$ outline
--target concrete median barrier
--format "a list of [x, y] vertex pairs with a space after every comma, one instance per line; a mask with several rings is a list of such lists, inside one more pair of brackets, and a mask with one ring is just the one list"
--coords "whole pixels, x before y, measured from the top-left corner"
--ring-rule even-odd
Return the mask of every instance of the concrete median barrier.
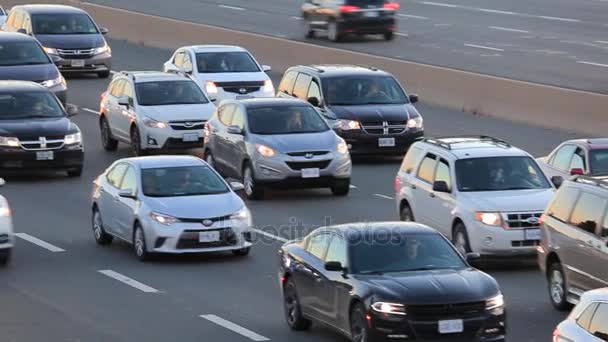
[[[83, 8], [91, 14], [99, 24], [110, 29], [109, 37], [156, 48], [171, 49], [184, 45], [201, 44], [221, 44], [240, 45], [250, 49], [261, 63], [268, 64], [279, 71], [296, 64], [329, 63], [346, 63], [368, 65], [387, 70], [394, 74], [410, 93], [419, 93], [423, 102], [473, 113], [482, 116], [490, 116], [550, 128], [554, 128], [596, 136], [606, 136], [608, 131], [608, 95], [597, 94], [495, 77], [365, 54], [284, 39], [237, 31], [149, 15], [77, 1], [47, 1], [40, 2], [69, 4]], [[11, 5], [30, 2], [21, 0], [5, 1]]]

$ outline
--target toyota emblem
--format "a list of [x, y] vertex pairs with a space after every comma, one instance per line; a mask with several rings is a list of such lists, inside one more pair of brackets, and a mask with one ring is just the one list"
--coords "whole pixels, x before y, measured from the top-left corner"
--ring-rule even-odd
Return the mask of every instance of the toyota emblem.
[[213, 223], [213, 221], [209, 219], [206, 219], [202, 221], [203, 225], [206, 226], [211, 226]]
[[247, 91], [247, 89], [245, 88], [240, 88], [239, 91], [240, 94], [245, 94]]

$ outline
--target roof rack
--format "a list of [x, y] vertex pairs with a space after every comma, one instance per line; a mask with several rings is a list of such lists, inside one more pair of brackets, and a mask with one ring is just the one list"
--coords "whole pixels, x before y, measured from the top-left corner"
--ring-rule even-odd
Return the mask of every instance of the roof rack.
[[374, 67], [360, 64], [359, 64], [354, 64], [359, 67], [368, 69], [372, 71], [377, 71], [380, 70]]
[[120, 74], [121, 75], [123, 75], [129, 77], [134, 81], [136, 80], [136, 79], [135, 75], [131, 72], [123, 70], [122, 70], [113, 77], [115, 77]]
[[422, 141], [450, 150], [451, 150], [453, 145], [458, 144], [464, 142], [447, 142], [442, 140], [447, 139], [452, 139], [456, 138], [469, 139], [475, 139], [478, 141], [491, 142], [502, 145], [506, 147], [511, 147], [511, 145], [506, 141], [489, 136], [483, 135], [476, 136], [470, 135], [465, 135], [461, 136], [451, 136], [431, 138], [426, 138]]
[[608, 189], [608, 181], [603, 180], [596, 178], [588, 176], [578, 175], [580, 176], [576, 176], [573, 179], [574, 182], [599, 186]]
[[325, 70], [314, 66], [306, 65], [300, 65], [300, 67], [302, 67], [314, 70], [320, 73], [326, 72], [325, 71]]

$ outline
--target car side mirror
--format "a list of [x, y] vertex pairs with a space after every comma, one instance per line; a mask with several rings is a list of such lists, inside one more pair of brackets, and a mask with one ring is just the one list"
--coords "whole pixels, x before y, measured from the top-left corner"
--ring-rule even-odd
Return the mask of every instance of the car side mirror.
[[2, 178], [0, 178], [0, 187], [4, 186], [6, 183], [4, 179]]
[[572, 168], [570, 171], [570, 175], [582, 175], [584, 174], [584, 170], [581, 168]]
[[433, 184], [433, 191], [437, 192], [448, 193], [450, 192], [450, 190], [446, 182], [444, 181], [435, 181]]
[[124, 106], [128, 108], [129, 108], [130, 104], [130, 102], [129, 97], [125, 96], [122, 96], [118, 98], [118, 103], [120, 106]]
[[242, 135], [243, 134], [243, 130], [239, 126], [233, 125], [232, 125], [227, 128], [227, 133], [232, 134]]
[[321, 105], [321, 101], [316, 97], [310, 97], [307, 100], [312, 106], [316, 107], [320, 107]]
[[76, 115], [79, 113], [79, 110], [77, 106], [72, 104], [68, 104], [66, 110], [68, 118]]
[[102, 35], [107, 35], [105, 34], [109, 33], [109, 29], [105, 27], [100, 27], [99, 30]]
[[560, 176], [553, 176], [552, 178], [551, 176], [551, 181], [556, 188], [558, 188], [562, 185], [563, 181], [563, 178]]
[[340, 272], [345, 270], [345, 269], [340, 262], [336, 261], [330, 261], [325, 263], [325, 270], [333, 272]]
[[264, 72], [270, 72], [272, 70], [271, 66], [265, 65], [263, 65], [262, 68]]
[[133, 199], [137, 199], [137, 197], [133, 189], [125, 189], [124, 190], [120, 190], [119, 195], [120, 197]]
[[23, 28], [21, 28], [17, 30], [17, 33], [26, 34], [28, 34], [27, 30]]
[[474, 261], [479, 260], [481, 256], [480, 255], [479, 253], [467, 253], [465, 256], [465, 257], [468, 263]]
[[179, 72], [179, 68], [175, 66], [175, 65], [170, 62], [167, 62], [164, 67], [165, 71], [165, 72], [170, 73], [177, 73]]
[[244, 190], [244, 185], [242, 183], [238, 182], [230, 182], [231, 189], [236, 192]]
[[409, 94], [409, 99], [412, 104], [415, 103], [417, 103], [419, 100], [419, 96], [416, 94], [411, 94], [410, 96]]

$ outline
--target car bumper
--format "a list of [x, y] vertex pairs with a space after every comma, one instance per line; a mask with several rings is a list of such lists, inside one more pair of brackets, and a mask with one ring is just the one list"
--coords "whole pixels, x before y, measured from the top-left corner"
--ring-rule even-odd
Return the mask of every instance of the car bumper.
[[[350, 153], [354, 155], [369, 154], [404, 154], [412, 144], [423, 139], [424, 137], [424, 129], [416, 129], [414, 130], [408, 130], [406, 133], [398, 135], [375, 135], [369, 134], [363, 130], [352, 130], [346, 131], [340, 130], [336, 130], [336, 133], [344, 139], [349, 146]], [[379, 138], [393, 138], [395, 143], [394, 146], [379, 146]]]
[[[312, 159], [307, 159], [303, 157], [287, 157], [279, 156], [271, 158], [266, 158], [260, 157], [254, 161], [254, 174], [257, 182], [263, 183], [280, 187], [301, 187], [305, 188], [324, 187], [330, 187], [338, 179], [349, 179], [351, 174], [352, 166], [350, 156], [346, 154], [331, 153]], [[304, 178], [302, 169], [309, 169], [318, 167], [319, 171], [318, 177]]]
[[387, 17], [367, 18], [354, 18], [344, 19], [338, 22], [340, 31], [348, 33], [369, 34], [379, 34], [387, 32], [392, 32], [396, 30], [396, 20], [392, 15]]
[[[158, 129], [154, 128], [151, 128], [144, 132], [141, 132], [141, 136], [146, 138], [146, 148], [149, 149], [166, 151], [185, 150], [196, 148], [200, 148], [204, 146], [204, 134], [202, 129], [196, 130], [190, 130], [178, 131], [171, 128]], [[189, 139], [188, 137], [193, 137], [197, 136], [196, 140]]]
[[[70, 59], [66, 57], [65, 58], [58, 55], [52, 56], [58, 68], [62, 72], [86, 73], [91, 72], [106, 72], [111, 70], [111, 65], [112, 55], [106, 52], [89, 58], [81, 59]], [[74, 65], [72, 61], [84, 61], [84, 63], [84, 65]], [[79, 63], [83, 63], [83, 62], [76, 62]]]
[[81, 144], [80, 145], [67, 146], [61, 149], [49, 150], [53, 152], [53, 160], [37, 160], [37, 153], [42, 151], [28, 151], [21, 149], [0, 149], [0, 169], [11, 170], [32, 169], [30, 170], [49, 169], [66, 170], [80, 168], [84, 165], [84, 150]]
[[488, 226], [476, 221], [467, 225], [470, 246], [473, 252], [479, 253], [483, 256], [496, 257], [532, 257], [536, 256], [538, 246], [540, 241], [536, 240], [526, 239], [524, 229], [503, 229], [502, 227]]
[[9, 249], [13, 247], [15, 242], [14, 239], [12, 221], [10, 217], [0, 217], [0, 249]]

